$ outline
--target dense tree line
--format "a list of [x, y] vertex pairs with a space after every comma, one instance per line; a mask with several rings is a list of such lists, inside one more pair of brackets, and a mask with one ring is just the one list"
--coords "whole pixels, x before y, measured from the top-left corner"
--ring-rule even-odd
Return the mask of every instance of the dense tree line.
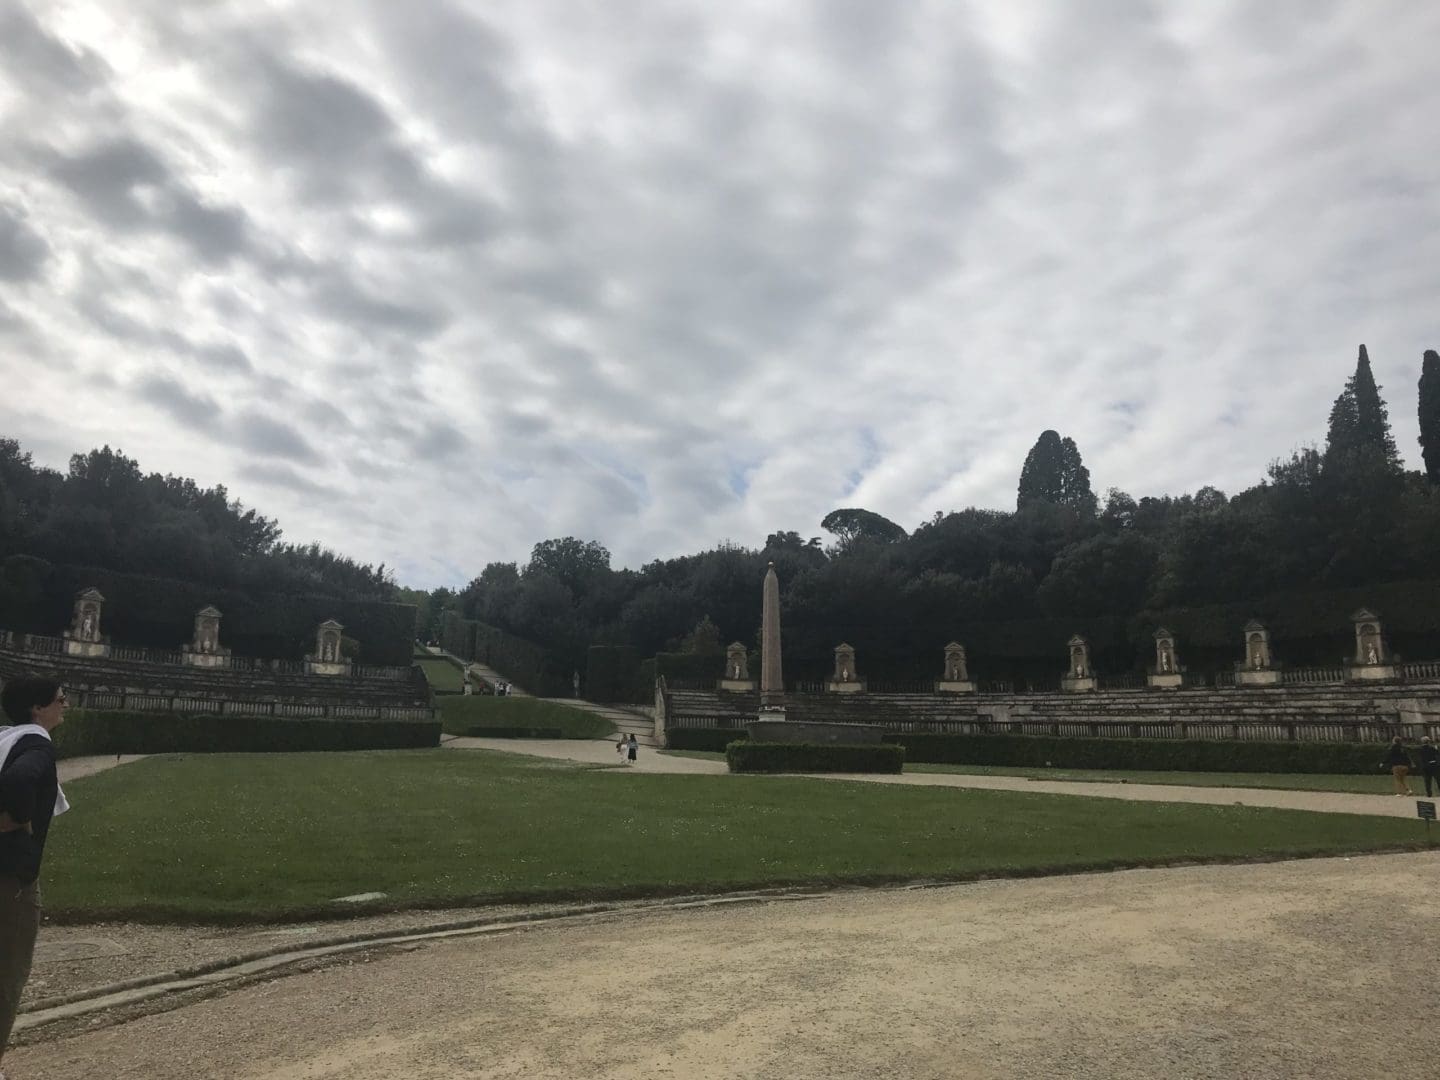
[[55, 564], [87, 566], [250, 591], [334, 596], [354, 600], [392, 600], [396, 588], [386, 567], [367, 566], [315, 544], [301, 545], [283, 542], [276, 522], [230, 498], [224, 487], [202, 488], [189, 478], [143, 472], [137, 462], [109, 446], [72, 456], [66, 473], [37, 466], [16, 440], [0, 438], [0, 564], [29, 557]]
[[612, 570], [604, 547], [569, 537], [537, 545], [528, 564], [491, 563], [461, 592], [440, 599], [464, 614], [544, 644], [576, 662], [588, 643], [634, 645], [645, 655], [738, 640], [752, 646], [757, 638], [760, 582], [767, 562], [774, 561], [782, 581], [787, 653], [821, 663], [842, 637], [871, 655], [914, 651], [929, 658], [961, 623], [1134, 614], [1169, 608], [1248, 600], [1285, 590], [1342, 587], [1440, 575], [1440, 490], [1431, 461], [1440, 458], [1440, 359], [1425, 354], [1419, 407], [1428, 474], [1404, 471], [1363, 346], [1354, 373], [1334, 402], [1324, 448], [1306, 448], [1271, 464], [1260, 484], [1231, 496], [1210, 486], [1189, 494], [1138, 497], [1113, 489], [1097, 499], [1076, 443], [1054, 431], [1043, 432], [1022, 466], [1014, 512], [971, 508], [937, 515], [910, 532], [870, 510], [836, 509], [821, 524], [835, 539], [828, 547], [793, 530], [773, 532], [759, 551], [730, 545], [629, 570]]

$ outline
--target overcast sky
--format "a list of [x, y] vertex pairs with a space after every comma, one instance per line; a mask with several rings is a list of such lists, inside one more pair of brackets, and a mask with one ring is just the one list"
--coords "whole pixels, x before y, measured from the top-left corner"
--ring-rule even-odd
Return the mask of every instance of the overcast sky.
[[1047, 426], [1076, 439], [1096, 485], [1142, 495], [1252, 486], [1272, 459], [1323, 438], [1327, 410], [1366, 342], [1407, 464], [1419, 468], [1415, 390], [1423, 349], [1440, 347], [1440, 4], [1427, 0], [1118, 2], [461, 0], [282, 2], [0, 0], [0, 430], [55, 468], [71, 453], [109, 442], [153, 469], [217, 484], [281, 522], [288, 536], [395, 566], [402, 584], [456, 584], [550, 536], [600, 539], [627, 566], [789, 529], [813, 536], [830, 508], [862, 505], [912, 528], [938, 510], [1011, 506], [1023, 456]]

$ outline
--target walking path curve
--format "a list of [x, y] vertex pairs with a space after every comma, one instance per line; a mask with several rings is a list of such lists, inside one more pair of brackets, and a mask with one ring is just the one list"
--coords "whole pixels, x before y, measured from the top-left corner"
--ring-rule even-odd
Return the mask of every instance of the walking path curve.
[[[1415, 799], [1350, 793], [1244, 788], [1033, 780], [1022, 777], [928, 773], [910, 773], [899, 775], [871, 774], [810, 774], [815, 778], [905, 785], [1014, 791], [1157, 802], [1178, 802], [1217, 805], [1235, 805], [1410, 818], [1416, 818]], [[530, 740], [459, 738], [445, 740], [444, 745], [456, 749], [482, 749], [598, 764], [616, 764], [613, 743], [583, 740]], [[652, 753], [642, 753], [634, 766], [625, 766], [625, 771], [658, 773], [727, 774], [724, 762]]]

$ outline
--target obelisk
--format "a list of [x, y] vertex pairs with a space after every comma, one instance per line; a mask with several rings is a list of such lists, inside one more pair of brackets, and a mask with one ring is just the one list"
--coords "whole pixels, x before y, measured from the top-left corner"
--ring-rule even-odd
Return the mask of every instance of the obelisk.
[[781, 642], [778, 580], [773, 562], [770, 562], [763, 584], [762, 619], [761, 709], [772, 718], [783, 718], [784, 706], [784, 688], [781, 665]]

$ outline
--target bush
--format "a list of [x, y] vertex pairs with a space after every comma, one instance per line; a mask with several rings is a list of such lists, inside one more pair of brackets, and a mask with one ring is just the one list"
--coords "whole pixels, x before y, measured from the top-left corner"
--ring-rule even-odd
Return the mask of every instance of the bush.
[[719, 752], [724, 752], [732, 742], [748, 739], [748, 733], [743, 729], [697, 728], [678, 728], [666, 730], [666, 748], [673, 750], [689, 750]]
[[905, 747], [906, 759], [914, 763], [936, 763], [1092, 769], [1154, 770], [1163, 771], [1349, 774], [1377, 774], [1386, 748], [1380, 743], [1258, 742], [1207, 740], [1131, 739], [1008, 735], [887, 734], [886, 740]]
[[152, 754], [182, 752], [282, 752], [420, 748], [439, 746], [440, 721], [377, 721], [342, 719], [226, 716], [92, 710], [72, 710], [54, 734], [57, 757], [108, 754]]
[[658, 652], [655, 657], [655, 674], [670, 680], [700, 683], [719, 680], [724, 675], [726, 658], [724, 652], [707, 654]]
[[883, 773], [902, 773], [905, 749], [893, 742], [861, 745], [847, 744], [757, 743], [746, 740], [735, 740], [725, 749], [730, 772], [773, 773], [802, 772]]
[[607, 646], [595, 645], [587, 649], [587, 666], [585, 684], [587, 699], [599, 703], [625, 703], [634, 701], [638, 695], [641, 662], [638, 650], [631, 646]]

